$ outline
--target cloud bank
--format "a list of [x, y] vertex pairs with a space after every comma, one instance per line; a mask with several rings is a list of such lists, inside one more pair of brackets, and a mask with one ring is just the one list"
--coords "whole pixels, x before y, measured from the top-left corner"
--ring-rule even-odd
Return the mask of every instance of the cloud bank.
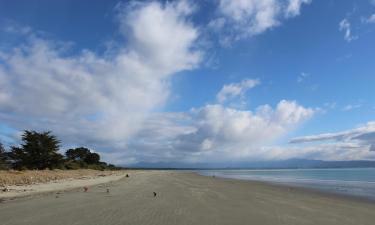
[[115, 145], [124, 147], [128, 139], [139, 130], [148, 113], [164, 104], [169, 94], [169, 80], [176, 72], [193, 69], [198, 66], [201, 60], [201, 53], [195, 46], [200, 32], [189, 21], [189, 16], [192, 12], [192, 8], [184, 1], [162, 4], [157, 2], [145, 3], [137, 3], [117, 6], [119, 30], [127, 44], [116, 49], [113, 54], [103, 56], [89, 50], [83, 50], [78, 54], [72, 55], [66, 52], [67, 44], [51, 40], [47, 40], [29, 30], [24, 31], [30, 37], [25, 44], [0, 53], [0, 104], [1, 112], [0, 117], [2, 121], [7, 121], [8, 125], [20, 130], [25, 129], [52, 130], [58, 135], [72, 143], [105, 145], [111, 142]]
[[319, 156], [323, 157], [322, 156], [330, 154], [329, 159], [333, 158], [338, 159], [336, 158], [348, 160], [349, 159], [362, 159], [367, 158], [367, 159], [375, 157], [374, 150], [375, 152], [375, 122], [371, 121], [366, 124], [354, 129], [333, 133], [326, 133], [315, 135], [299, 137], [291, 139], [289, 142], [293, 144], [310, 143], [314, 145], [306, 148], [314, 149], [317, 152], [324, 152]]
[[[228, 160], [244, 160], [279, 159], [288, 154], [286, 148], [284, 152], [277, 148], [277, 154], [274, 148], [268, 148], [263, 146], [270, 146], [276, 141], [298, 127], [314, 115], [315, 110], [311, 108], [305, 108], [294, 101], [282, 100], [273, 108], [268, 105], [262, 105], [257, 107], [254, 111], [250, 110], [243, 110], [226, 106], [220, 103], [214, 104], [208, 104], [198, 108], [194, 108], [187, 112], [178, 113], [158, 114], [146, 121], [144, 128], [133, 140], [130, 147], [137, 156], [136, 158], [142, 159], [148, 162], [173, 161], [178, 161], [187, 163], [208, 162], [222, 162]], [[256, 80], [247, 79], [237, 83], [227, 84], [219, 91], [218, 96], [227, 86], [251, 87], [247, 83], [260, 83]], [[245, 94], [236, 90], [236, 94]]]

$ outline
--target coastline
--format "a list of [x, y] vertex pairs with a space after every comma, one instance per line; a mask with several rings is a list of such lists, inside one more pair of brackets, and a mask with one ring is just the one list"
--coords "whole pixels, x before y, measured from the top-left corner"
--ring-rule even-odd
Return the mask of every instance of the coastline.
[[[301, 188], [293, 188], [261, 182], [209, 177], [186, 171], [137, 171], [129, 173], [130, 177], [101, 185], [93, 185], [86, 194], [81, 190], [72, 190], [60, 194], [58, 199], [53, 194], [40, 197], [6, 202], [0, 205], [0, 218], [8, 225], [24, 224], [26, 220], [28, 225], [46, 225], [53, 221], [57, 224], [152, 224], [160, 225], [175, 224], [265, 224], [355, 224], [373, 224], [375, 207], [375, 203], [341, 196], [322, 193]], [[153, 197], [153, 192], [157, 193], [157, 196]], [[105, 192], [109, 189], [110, 193]]]
[[[285, 190], [283, 191], [297, 191], [302, 193], [325, 196], [333, 198], [346, 199], [350, 201], [356, 201], [368, 203], [373, 204], [375, 204], [375, 199], [351, 194], [346, 194], [338, 192], [327, 191], [322, 189], [315, 188], [304, 186], [299, 186], [285, 183], [268, 181], [264, 180], [259, 180], [241, 179], [225, 177], [215, 176], [215, 179], [231, 181], [230, 180], [240, 181], [248, 183], [268, 186], [272, 186], [276, 188], [280, 188]], [[200, 176], [207, 177], [211, 177], [213, 176], [205, 175], [201, 174], [197, 172], [192, 172]]]

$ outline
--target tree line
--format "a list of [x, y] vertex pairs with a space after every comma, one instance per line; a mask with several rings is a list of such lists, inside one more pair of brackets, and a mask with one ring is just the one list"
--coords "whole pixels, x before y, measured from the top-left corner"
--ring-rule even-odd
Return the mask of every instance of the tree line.
[[104, 170], [109, 169], [113, 170], [119, 168], [113, 165], [100, 161], [100, 155], [85, 147], [81, 147], [67, 150], [64, 155], [60, 154], [60, 140], [49, 132], [40, 132], [25, 130], [22, 135], [20, 146], [12, 146], [7, 151], [0, 141], [0, 169], [7, 169], [24, 170], [28, 169], [32, 170], [51, 169], [79, 169], [84, 168], [91, 169]]

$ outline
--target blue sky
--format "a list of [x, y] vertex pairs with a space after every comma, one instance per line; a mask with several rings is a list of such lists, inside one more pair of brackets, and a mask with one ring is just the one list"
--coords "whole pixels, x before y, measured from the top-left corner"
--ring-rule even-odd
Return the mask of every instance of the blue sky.
[[304, 158], [333, 160], [374, 159], [375, 131], [374, 115], [375, 111], [375, 50], [375, 1], [274, 0], [262, 1], [249, 0], [237, 1], [224, 0], [200, 1], [55, 1], [34, 1], [0, 1], [0, 139], [7, 145], [18, 144], [20, 131], [27, 129], [50, 130], [61, 138], [65, 147], [85, 145], [99, 152], [109, 161], [120, 164], [132, 164], [142, 162], [175, 162], [187, 163], [268, 160], [295, 158]]

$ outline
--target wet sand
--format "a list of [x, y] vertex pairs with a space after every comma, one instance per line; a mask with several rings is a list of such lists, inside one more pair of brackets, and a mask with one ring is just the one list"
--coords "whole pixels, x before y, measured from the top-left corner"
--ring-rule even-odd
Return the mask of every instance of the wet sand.
[[[342, 225], [349, 224], [374, 224], [375, 218], [375, 204], [373, 203], [350, 198], [318, 193], [302, 189], [270, 185], [264, 183], [206, 177], [187, 172], [163, 171], [135, 171], [130, 173], [130, 177], [116, 181], [91, 187], [85, 194], [82, 190], [73, 190], [66, 192], [37, 196], [30, 199], [19, 199], [0, 203], [0, 221], [2, 225], [16, 225], [20, 224], [35, 225], [59, 224], [80, 225], [151, 224], [161, 225], [194, 224], [211, 225], [226, 224], [289, 224], [338, 224]], [[157, 196], [155, 198], [152, 192], [156, 192]]]

